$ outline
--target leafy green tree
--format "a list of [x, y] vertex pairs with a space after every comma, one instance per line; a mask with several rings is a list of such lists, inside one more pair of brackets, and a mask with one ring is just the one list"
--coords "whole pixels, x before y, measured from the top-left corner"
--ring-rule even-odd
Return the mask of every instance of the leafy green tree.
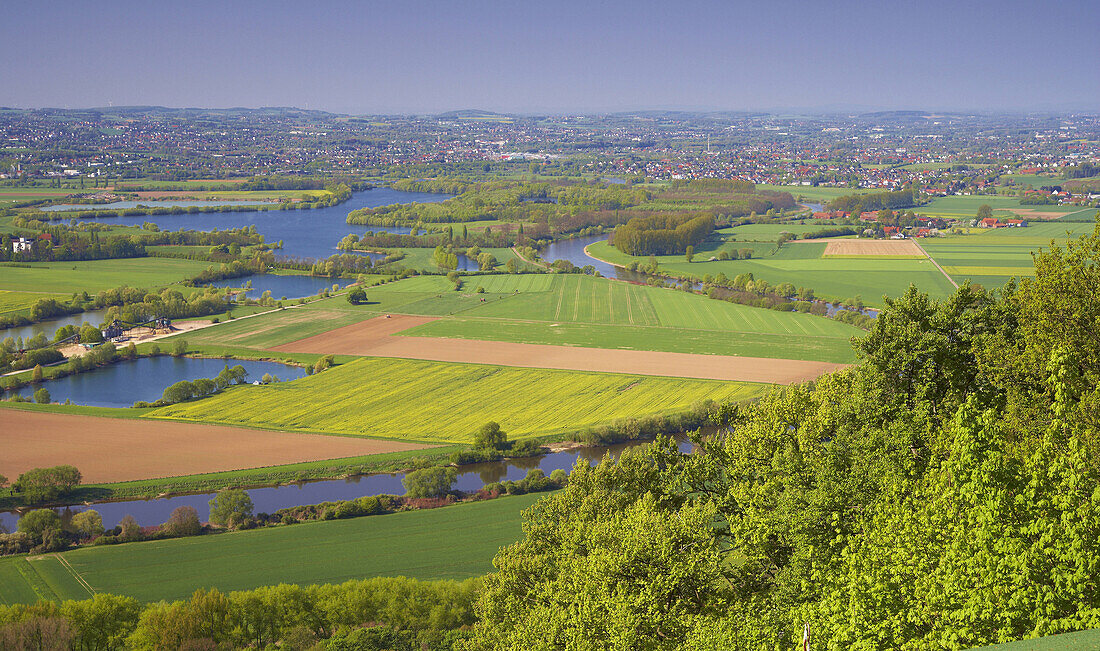
[[433, 467], [408, 472], [401, 481], [406, 489], [406, 496], [412, 498], [429, 498], [440, 497], [449, 493], [458, 473], [452, 468]]
[[104, 341], [101, 331], [97, 328], [89, 324], [85, 324], [80, 330], [80, 339], [81, 343], [100, 343]]
[[75, 633], [74, 648], [90, 650], [101, 650], [125, 648], [127, 639], [137, 625], [142, 608], [141, 603], [131, 597], [97, 593], [90, 599], [79, 601], [65, 601], [60, 606], [60, 612], [71, 625]]
[[988, 204], [983, 204], [978, 207], [977, 212], [977, 219], [983, 219], [992, 217], [993, 212], [992, 207]]
[[501, 429], [500, 425], [494, 421], [490, 421], [481, 427], [475, 435], [474, 440], [474, 447], [479, 448], [489, 448], [499, 450], [505, 450], [508, 446], [507, 436]]
[[346, 298], [349, 303], [353, 305], [360, 305], [367, 302], [367, 297], [366, 293], [362, 288], [356, 287], [349, 291]]
[[253, 512], [253, 502], [250, 496], [243, 489], [227, 489], [218, 492], [209, 502], [210, 508], [210, 522], [219, 525], [231, 528], [237, 528], [251, 520]]
[[44, 373], [43, 368], [40, 363], [34, 366], [32, 371], [31, 380], [32, 383], [38, 383], [43, 381], [44, 377]]
[[45, 387], [37, 389], [34, 393], [33, 396], [34, 401], [39, 404], [47, 404], [51, 402], [51, 396], [48, 390]]
[[24, 514], [19, 520], [17, 526], [17, 531], [28, 534], [34, 538], [40, 540], [49, 531], [60, 531], [61, 527], [61, 523], [60, 518], [57, 513], [50, 509], [37, 509]]
[[81, 482], [81, 472], [71, 465], [62, 465], [53, 467], [31, 469], [21, 474], [15, 483], [14, 487], [28, 503], [35, 503], [52, 501], [74, 489]]
[[71, 526], [84, 538], [88, 538], [102, 534], [104, 530], [101, 516], [97, 511], [91, 509], [77, 513], [71, 519]]

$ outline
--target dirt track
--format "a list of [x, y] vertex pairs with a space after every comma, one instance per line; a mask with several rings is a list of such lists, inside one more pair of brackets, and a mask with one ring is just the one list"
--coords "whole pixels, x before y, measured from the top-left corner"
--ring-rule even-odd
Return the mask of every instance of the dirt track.
[[925, 256], [924, 252], [913, 240], [837, 239], [835, 240], [828, 240], [824, 255], [844, 255], [849, 256], [854, 255], [883, 256], [900, 255]]
[[429, 317], [396, 316], [379, 317], [276, 347], [275, 351], [387, 357], [539, 368], [563, 369], [648, 375], [788, 384], [809, 380], [847, 365], [794, 360], [574, 347], [475, 340], [392, 336], [397, 332], [435, 320]]
[[0, 473], [12, 480], [29, 468], [71, 464], [82, 472], [85, 483], [111, 482], [187, 475], [425, 448], [430, 446], [392, 441], [268, 431], [147, 419], [119, 419], [2, 409], [0, 413]]

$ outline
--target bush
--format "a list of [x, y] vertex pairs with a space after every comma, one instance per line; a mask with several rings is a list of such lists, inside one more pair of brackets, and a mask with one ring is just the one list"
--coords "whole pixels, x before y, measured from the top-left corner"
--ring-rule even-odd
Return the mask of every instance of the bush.
[[481, 427], [475, 436], [474, 443], [475, 448], [488, 448], [502, 450], [507, 447], [507, 436], [501, 429], [498, 423], [491, 421]]
[[46, 388], [39, 388], [34, 392], [33, 397], [34, 401], [39, 404], [47, 404], [51, 402], [51, 396], [49, 392]]
[[402, 480], [402, 483], [406, 489], [406, 497], [413, 498], [426, 498], [441, 497], [449, 492], [457, 476], [456, 471], [452, 468], [433, 467], [408, 472]]
[[104, 530], [100, 514], [94, 510], [87, 510], [74, 515], [71, 520], [71, 524], [76, 531], [83, 537], [88, 538], [102, 534]]
[[190, 506], [180, 506], [173, 510], [169, 518], [159, 529], [168, 535], [180, 537], [197, 535], [201, 533], [202, 527], [199, 517], [195, 508]]
[[39, 509], [28, 512], [19, 519], [17, 526], [17, 531], [29, 535], [32, 539], [41, 540], [47, 532], [53, 530], [60, 531], [61, 525], [60, 518], [57, 513], [49, 509]]

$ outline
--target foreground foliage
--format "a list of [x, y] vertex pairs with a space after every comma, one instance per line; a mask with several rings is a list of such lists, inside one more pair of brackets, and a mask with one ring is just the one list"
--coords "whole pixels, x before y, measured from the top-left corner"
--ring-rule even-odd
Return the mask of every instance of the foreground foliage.
[[815, 649], [956, 649], [1100, 626], [1100, 470], [1097, 461], [1100, 350], [1095, 330], [1100, 320], [1100, 229], [1092, 236], [1036, 256], [1036, 276], [995, 295], [966, 285], [944, 303], [912, 291], [889, 304], [859, 347], [862, 366], [770, 395], [746, 410], [726, 409], [727, 432], [700, 442], [700, 453], [682, 456], [669, 440], [590, 469], [579, 465], [566, 488], [525, 513], [525, 539], [497, 555], [470, 648], [792, 648], [808, 623]]

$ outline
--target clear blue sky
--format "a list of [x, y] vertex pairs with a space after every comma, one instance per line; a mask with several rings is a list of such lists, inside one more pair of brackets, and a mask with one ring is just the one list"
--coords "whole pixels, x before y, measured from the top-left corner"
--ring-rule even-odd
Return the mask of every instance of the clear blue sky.
[[348, 112], [431, 112], [462, 108], [526, 112], [576, 112], [656, 108], [741, 109], [854, 106], [883, 108], [1004, 110], [1069, 108], [1100, 111], [1100, 0], [940, 0], [696, 2], [507, 1], [263, 2], [220, 0], [87, 2], [12, 2], [0, 19], [0, 105], [27, 107], [77, 107], [144, 104], [172, 106], [294, 106]]

